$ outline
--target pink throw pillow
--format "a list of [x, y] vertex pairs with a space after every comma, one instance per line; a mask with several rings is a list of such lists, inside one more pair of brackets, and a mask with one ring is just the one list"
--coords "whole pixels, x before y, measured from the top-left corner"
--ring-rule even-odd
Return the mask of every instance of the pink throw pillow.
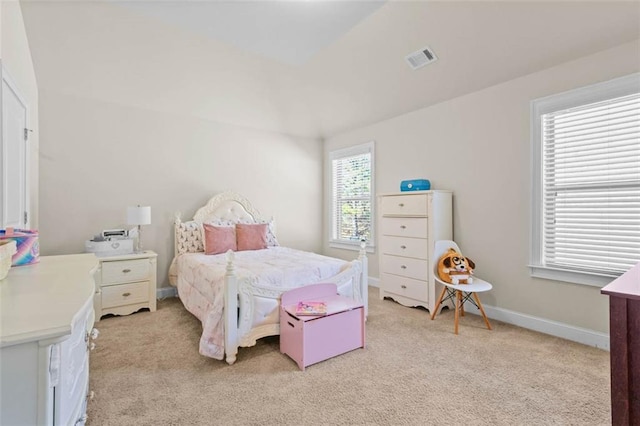
[[267, 248], [267, 236], [268, 224], [236, 224], [237, 251], [250, 250], [258, 250]]
[[204, 232], [204, 249], [206, 255], [210, 255], [223, 253], [229, 250], [235, 251], [237, 248], [235, 227], [225, 227], [215, 226], [207, 224], [203, 224]]

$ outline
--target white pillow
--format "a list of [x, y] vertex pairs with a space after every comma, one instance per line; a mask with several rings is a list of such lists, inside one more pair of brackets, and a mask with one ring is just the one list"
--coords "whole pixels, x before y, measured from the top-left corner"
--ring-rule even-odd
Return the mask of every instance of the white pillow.
[[202, 227], [194, 221], [189, 221], [187, 222], [182, 222], [177, 225], [175, 230], [176, 234], [176, 250], [178, 254], [191, 253], [204, 252], [204, 247], [202, 235]]

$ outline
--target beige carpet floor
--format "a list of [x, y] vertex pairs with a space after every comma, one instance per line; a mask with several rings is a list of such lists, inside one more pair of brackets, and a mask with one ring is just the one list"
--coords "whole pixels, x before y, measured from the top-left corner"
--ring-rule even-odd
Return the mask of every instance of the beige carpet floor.
[[426, 310], [404, 307], [390, 300], [379, 301], [377, 289], [371, 288], [367, 328], [367, 346], [309, 367], [303, 373], [292, 360], [280, 353], [277, 337], [262, 339], [254, 348], [240, 348], [237, 362], [233, 366], [199, 355], [198, 348], [201, 326], [198, 320], [185, 310], [177, 298], [160, 301], [156, 312], [140, 312], [129, 316], [104, 318], [97, 325], [101, 333], [91, 357], [90, 388], [96, 393], [88, 408], [89, 426], [106, 425], [601, 425], [610, 424], [609, 352], [493, 321], [494, 331], [487, 330], [481, 318], [470, 314], [461, 319], [460, 335], [453, 335], [453, 312], [445, 311], [432, 322]]

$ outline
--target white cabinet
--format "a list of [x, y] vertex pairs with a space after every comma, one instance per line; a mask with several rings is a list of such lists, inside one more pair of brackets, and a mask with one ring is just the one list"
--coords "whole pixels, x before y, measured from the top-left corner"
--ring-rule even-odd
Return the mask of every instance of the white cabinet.
[[379, 232], [380, 298], [388, 297], [406, 306], [422, 306], [433, 312], [437, 291], [433, 275], [433, 252], [435, 240], [452, 239], [452, 195], [450, 191], [435, 190], [384, 194], [378, 195]]
[[101, 316], [108, 314], [127, 315], [146, 307], [152, 312], [156, 310], [157, 264], [157, 254], [152, 251], [145, 251], [140, 253], [103, 257], [99, 258], [100, 266], [96, 278], [96, 292], [94, 306], [96, 313], [98, 322]]
[[94, 321], [93, 298], [95, 287], [93, 274], [97, 269], [97, 260], [93, 254], [42, 257], [38, 264], [11, 268], [7, 277], [0, 282], [0, 372], [0, 424], [16, 426], [23, 425], [69, 425], [84, 424], [89, 390], [89, 352], [97, 333], [92, 331]]

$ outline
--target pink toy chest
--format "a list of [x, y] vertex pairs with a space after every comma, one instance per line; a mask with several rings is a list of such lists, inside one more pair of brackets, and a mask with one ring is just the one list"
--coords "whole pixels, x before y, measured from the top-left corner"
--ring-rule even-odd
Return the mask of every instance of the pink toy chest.
[[[282, 295], [280, 315], [280, 351], [293, 359], [298, 365], [301, 370], [310, 365], [365, 346], [364, 305], [346, 297], [337, 295], [337, 286], [333, 284], [315, 284], [286, 292]], [[322, 316], [295, 316], [296, 305], [300, 301], [324, 301], [327, 305], [327, 314]]]

